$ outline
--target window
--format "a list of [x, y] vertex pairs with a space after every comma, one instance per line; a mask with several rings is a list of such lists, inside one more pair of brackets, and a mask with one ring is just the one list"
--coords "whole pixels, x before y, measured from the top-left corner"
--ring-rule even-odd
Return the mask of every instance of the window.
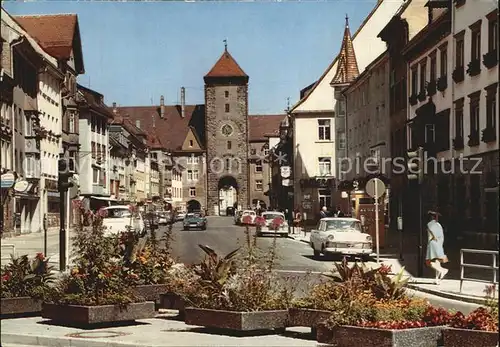
[[425, 59], [424, 61], [420, 63], [420, 92], [424, 92], [425, 91], [426, 77], [427, 77], [426, 74], [427, 65]]
[[99, 182], [99, 170], [97, 168], [93, 168], [93, 184], [98, 184]]
[[187, 180], [192, 181], [193, 179], [193, 172], [192, 170], [188, 170], [187, 173]]
[[105, 145], [102, 145], [102, 150], [101, 148], [102, 152], [101, 155], [102, 161], [106, 162], [104, 161], [106, 161], [107, 153], [107, 149]]
[[190, 187], [189, 189], [189, 193], [190, 197], [196, 197], [196, 188], [194, 187]]
[[319, 164], [319, 175], [322, 176], [327, 176], [331, 175], [331, 158], [325, 157], [320, 157], [318, 158]]
[[194, 164], [198, 164], [199, 162], [199, 157], [195, 156], [193, 156], [192, 159], [192, 163]]
[[492, 52], [498, 49], [498, 10], [496, 10], [491, 13], [487, 15], [489, 21], [488, 26], [488, 52]]
[[92, 158], [95, 159], [96, 157], [96, 143], [92, 141], [91, 144], [91, 148]]
[[331, 140], [331, 135], [330, 120], [325, 119], [322, 119], [318, 120], [318, 134], [319, 140], [327, 140], [327, 141]]
[[412, 84], [411, 89], [412, 95], [417, 95], [418, 93], [418, 66], [416, 66], [412, 68], [411, 82]]
[[228, 98], [229, 96], [229, 91], [226, 90], [225, 93], [225, 97]]
[[193, 156], [189, 156], [188, 158], [187, 156], [187, 164], [193, 164], [193, 161], [194, 157]]
[[25, 136], [32, 136], [34, 135], [33, 130], [33, 123], [31, 117], [32, 116], [26, 116], [25, 119]]
[[256, 180], [255, 183], [255, 190], [260, 191], [264, 190], [263, 189], [263, 181], [261, 180]]
[[479, 106], [480, 98], [480, 91], [470, 94], [469, 96], [470, 100], [470, 133], [471, 135], [475, 134], [480, 131], [479, 130], [479, 126], [480, 104]]
[[69, 115], [69, 123], [68, 132], [71, 133], [76, 133], [75, 120], [75, 116], [74, 112], [70, 112]]
[[436, 81], [437, 71], [437, 61], [436, 52], [433, 52], [433, 53], [430, 58], [430, 81]]
[[91, 131], [94, 132], [95, 132], [96, 128], [96, 117], [92, 115], [91, 118]]
[[262, 162], [258, 161], [257, 160], [255, 167], [255, 172], [262, 172], [263, 170]]
[[464, 124], [463, 103], [463, 98], [461, 99], [456, 101], [455, 104], [455, 134], [456, 138], [463, 138], [464, 134]]
[[471, 32], [471, 61], [473, 61], [480, 60], [481, 54], [481, 20], [479, 20], [479, 21], [470, 26]]
[[327, 189], [322, 189], [318, 191], [318, 195], [320, 207], [321, 209], [323, 206], [330, 207], [331, 207], [332, 198], [331, 195], [331, 191]]
[[193, 180], [196, 181], [199, 179], [199, 171], [197, 170], [193, 170]]
[[35, 157], [30, 155], [26, 155], [26, 159], [25, 163], [26, 167], [26, 175], [31, 177], [35, 176], [36, 171], [36, 161]]
[[346, 135], [344, 131], [340, 131], [342, 132], [338, 132], [338, 149], [345, 149], [346, 147]]
[[464, 34], [463, 32], [458, 35], [455, 37], [456, 50], [455, 67], [458, 68], [464, 67]]
[[225, 111], [226, 113], [230, 112], [230, 107], [228, 103], [226, 103], [225, 106]]
[[232, 149], [232, 142], [231, 141], [227, 141], [227, 149], [230, 150]]
[[193, 147], [194, 143], [194, 141], [193, 140], [189, 140], [189, 147]]
[[446, 45], [440, 48], [440, 76], [446, 76], [447, 74], [447, 45]]
[[433, 124], [426, 124], [425, 127], [425, 143], [429, 144], [430, 143], [435, 143], [435, 125]]
[[230, 170], [231, 168], [231, 160], [228, 158], [226, 158], [225, 161], [225, 166], [226, 170]]
[[497, 120], [496, 111], [496, 101], [497, 83], [491, 85], [486, 88], [485, 88], [487, 92], [486, 99], [486, 128], [489, 128], [496, 129], [496, 118]]
[[346, 105], [345, 104], [345, 99], [342, 99], [338, 101], [338, 116], [344, 116], [345, 114]]

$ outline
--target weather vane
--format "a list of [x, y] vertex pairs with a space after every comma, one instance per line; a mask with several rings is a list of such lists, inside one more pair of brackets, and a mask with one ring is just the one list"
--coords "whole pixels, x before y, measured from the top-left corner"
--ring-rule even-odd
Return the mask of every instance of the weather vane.
[[227, 39], [225, 39], [224, 38], [223, 43], [224, 41], [225, 51], [227, 51]]

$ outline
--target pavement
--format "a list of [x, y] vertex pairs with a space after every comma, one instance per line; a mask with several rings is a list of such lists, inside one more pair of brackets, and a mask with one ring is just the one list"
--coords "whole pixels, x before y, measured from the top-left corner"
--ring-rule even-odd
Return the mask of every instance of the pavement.
[[[156, 318], [139, 321], [134, 325], [87, 330], [53, 325], [48, 321], [39, 317], [8, 319], [1, 319], [1, 342], [3, 347], [44, 346], [126, 347], [153, 346], [318, 346], [307, 328], [289, 328], [285, 334], [278, 335], [273, 333], [247, 336], [236, 336], [224, 332], [189, 326], [182, 322], [172, 319], [173, 312], [160, 312]], [[277, 263], [275, 269], [284, 285], [294, 284], [297, 296], [306, 295], [309, 286], [324, 280], [323, 274], [334, 270], [334, 260], [325, 258], [313, 259], [311, 247], [303, 240], [290, 238], [259, 237], [256, 242], [261, 251], [267, 251], [276, 242]], [[221, 255], [226, 254], [245, 243], [245, 228], [234, 225], [231, 217], [209, 217], [207, 231], [182, 231], [181, 224], [177, 222], [173, 227], [172, 253], [178, 260], [188, 264], [200, 261], [205, 256], [198, 244], [208, 245]], [[426, 298], [434, 305], [468, 313], [479, 306], [480, 301], [464, 300], [465, 294], [461, 297], [451, 295], [457, 289], [455, 281], [446, 279], [438, 286], [430, 283], [430, 279], [420, 279], [409, 284], [408, 295]], [[19, 248], [31, 253], [39, 249], [40, 240], [35, 238], [8, 240], [18, 242]], [[380, 259], [384, 264], [391, 265], [395, 274], [406, 265], [397, 258], [387, 254]], [[484, 286], [476, 283], [464, 283], [464, 291], [470, 294], [482, 292], [476, 299], [480, 299]], [[57, 234], [49, 236], [49, 241], [56, 242], [50, 249], [57, 249]], [[166, 226], [158, 230], [158, 238], [166, 231]], [[367, 266], [376, 267], [377, 262], [367, 262]], [[410, 272], [405, 271], [405, 275], [414, 279]]]

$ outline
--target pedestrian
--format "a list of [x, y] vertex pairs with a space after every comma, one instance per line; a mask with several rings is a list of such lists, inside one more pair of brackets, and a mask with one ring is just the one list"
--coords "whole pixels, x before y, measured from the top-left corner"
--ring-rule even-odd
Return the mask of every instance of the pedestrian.
[[302, 219], [302, 215], [299, 209], [296, 209], [294, 215], [293, 225], [294, 229], [293, 231], [295, 234], [295, 228], [299, 228], [300, 231]]
[[434, 211], [429, 211], [428, 214], [430, 220], [427, 225], [428, 241], [426, 259], [426, 264], [432, 268], [433, 268], [436, 273], [435, 278], [435, 284], [439, 284], [440, 280], [447, 274], [449, 270], [441, 266], [441, 263], [447, 263], [448, 259], [444, 251], [443, 245], [444, 241], [444, 235], [443, 228], [438, 221], [439, 217], [439, 213]]
[[326, 206], [323, 206], [320, 212], [320, 219], [325, 218], [328, 216], [328, 211]]

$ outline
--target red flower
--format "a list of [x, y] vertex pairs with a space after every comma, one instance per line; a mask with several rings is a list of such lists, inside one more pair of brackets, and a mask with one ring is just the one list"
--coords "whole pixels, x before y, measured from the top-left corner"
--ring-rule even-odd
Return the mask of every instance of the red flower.
[[242, 219], [242, 223], [245, 224], [251, 224], [252, 222], [252, 217], [249, 215], [245, 215]]
[[1, 279], [3, 280], [1, 281], [8, 281], [11, 277], [10, 273], [8, 272], [6, 272], [6, 273], [2, 275]]
[[81, 200], [74, 199], [76, 200], [72, 200], [72, 204], [73, 208], [81, 209], [83, 208], [83, 204]]
[[112, 277], [112, 273], [109, 273], [109, 272], [105, 274], [105, 277], [110, 278]]
[[129, 205], [129, 211], [133, 213], [134, 212], [136, 211], [136, 206], [134, 205]]
[[261, 216], [257, 216], [255, 219], [255, 224], [258, 226], [265, 226], [266, 224], [266, 219]]
[[97, 215], [101, 218], [106, 218], [108, 214], [107, 210], [104, 208], [102, 208], [98, 210]]
[[36, 258], [40, 260], [44, 260], [45, 258], [44, 254], [41, 252], [40, 252], [36, 254]]
[[271, 225], [273, 229], [278, 229], [284, 223], [284, 219], [280, 217], [276, 217], [272, 220]]

